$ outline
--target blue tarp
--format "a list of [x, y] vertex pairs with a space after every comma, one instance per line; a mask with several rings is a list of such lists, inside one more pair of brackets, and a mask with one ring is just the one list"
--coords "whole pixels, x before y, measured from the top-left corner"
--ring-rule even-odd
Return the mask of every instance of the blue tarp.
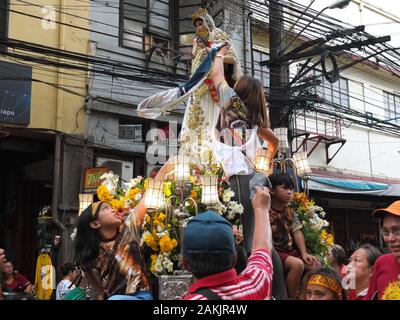
[[329, 178], [331, 179], [316, 177], [312, 177], [311, 179], [318, 182], [343, 188], [355, 190], [362, 190], [366, 191], [371, 190], [384, 190], [389, 188], [389, 184], [379, 183], [367, 181], [359, 180], [349, 180], [337, 179]]
[[326, 192], [348, 194], [367, 194], [381, 196], [389, 196], [400, 197], [400, 184], [386, 183], [380, 183], [371, 181], [361, 180], [342, 178], [336, 178], [320, 176], [311, 175], [311, 176], [308, 182], [308, 188], [311, 190]]

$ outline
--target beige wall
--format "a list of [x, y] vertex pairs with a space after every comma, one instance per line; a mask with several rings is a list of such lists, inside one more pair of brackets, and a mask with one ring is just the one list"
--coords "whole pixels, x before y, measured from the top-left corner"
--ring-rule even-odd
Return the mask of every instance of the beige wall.
[[[86, 131], [86, 114], [84, 108], [85, 103], [87, 76], [84, 71], [77, 71], [21, 61], [3, 59], [7, 61], [33, 65], [32, 78], [43, 81], [72, 90], [82, 96], [75, 95], [42, 83], [32, 82], [31, 120], [28, 128], [46, 128], [74, 134], [83, 135]], [[88, 31], [61, 25], [57, 22], [53, 28], [44, 28], [41, 19], [10, 12], [9, 21], [9, 38], [21, 40], [62, 50], [66, 50], [88, 54]], [[88, 20], [77, 18], [67, 14], [75, 15], [89, 19], [89, 4], [74, 0], [37, 0], [32, 2], [42, 7], [26, 6], [16, 0], [10, 0], [10, 9], [43, 18], [46, 14], [42, 6], [51, 5], [57, 10], [68, 14], [55, 13], [55, 19], [64, 23], [88, 29], [89, 25]], [[34, 53], [24, 51], [23, 54], [34, 55]], [[68, 59], [67, 63], [78, 63]], [[69, 73], [64, 76], [59, 72]]]

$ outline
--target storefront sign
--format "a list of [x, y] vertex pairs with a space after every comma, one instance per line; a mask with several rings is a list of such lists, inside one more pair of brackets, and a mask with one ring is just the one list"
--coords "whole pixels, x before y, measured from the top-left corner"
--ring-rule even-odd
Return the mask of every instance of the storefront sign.
[[32, 72], [32, 67], [23, 65], [0, 61], [0, 75], [1, 73], [0, 82], [0, 123], [8, 123], [28, 125], [30, 122], [31, 100]]
[[102, 167], [98, 167], [100, 168], [91, 168], [85, 169], [84, 178], [83, 192], [86, 193], [96, 193], [97, 187], [101, 185], [101, 180], [100, 178], [103, 174], [108, 172], [108, 168]]

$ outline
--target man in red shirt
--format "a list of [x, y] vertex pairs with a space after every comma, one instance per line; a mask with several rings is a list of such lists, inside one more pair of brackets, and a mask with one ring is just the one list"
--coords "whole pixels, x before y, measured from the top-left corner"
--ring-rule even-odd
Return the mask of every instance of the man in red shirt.
[[183, 300], [262, 300], [271, 298], [272, 277], [273, 273], [271, 257], [271, 234], [269, 218], [270, 198], [268, 189], [257, 187], [257, 191], [252, 200], [255, 216], [255, 224], [252, 248], [252, 253], [248, 260], [246, 268], [238, 276], [234, 268], [236, 257], [235, 243], [231, 224], [221, 216], [211, 211], [200, 214], [189, 221], [184, 233], [182, 249], [185, 267], [194, 274], [194, 282], [189, 288]]
[[13, 265], [10, 261], [6, 261], [3, 265], [3, 269], [5, 277], [5, 287], [7, 291], [12, 292], [22, 292], [31, 293], [32, 291], [32, 285], [28, 279], [23, 275], [14, 271], [14, 269]]
[[396, 201], [389, 206], [390, 207], [374, 210], [373, 215], [381, 220], [381, 231], [385, 242], [391, 253], [380, 256], [375, 263], [374, 269], [368, 290], [367, 299], [374, 299], [378, 298], [380, 300], [384, 294], [389, 284], [396, 281], [400, 281], [400, 201]]

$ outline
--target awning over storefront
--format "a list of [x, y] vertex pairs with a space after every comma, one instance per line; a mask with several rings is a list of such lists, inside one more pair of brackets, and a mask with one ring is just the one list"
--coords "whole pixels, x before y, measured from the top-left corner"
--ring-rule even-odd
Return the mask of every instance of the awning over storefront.
[[400, 197], [400, 184], [395, 184], [375, 182], [363, 180], [347, 179], [343, 179], [327, 177], [317, 176], [312, 175], [308, 183], [309, 190], [321, 191], [326, 192], [337, 193], [356, 194], [360, 194], [382, 196], [396, 196]]

